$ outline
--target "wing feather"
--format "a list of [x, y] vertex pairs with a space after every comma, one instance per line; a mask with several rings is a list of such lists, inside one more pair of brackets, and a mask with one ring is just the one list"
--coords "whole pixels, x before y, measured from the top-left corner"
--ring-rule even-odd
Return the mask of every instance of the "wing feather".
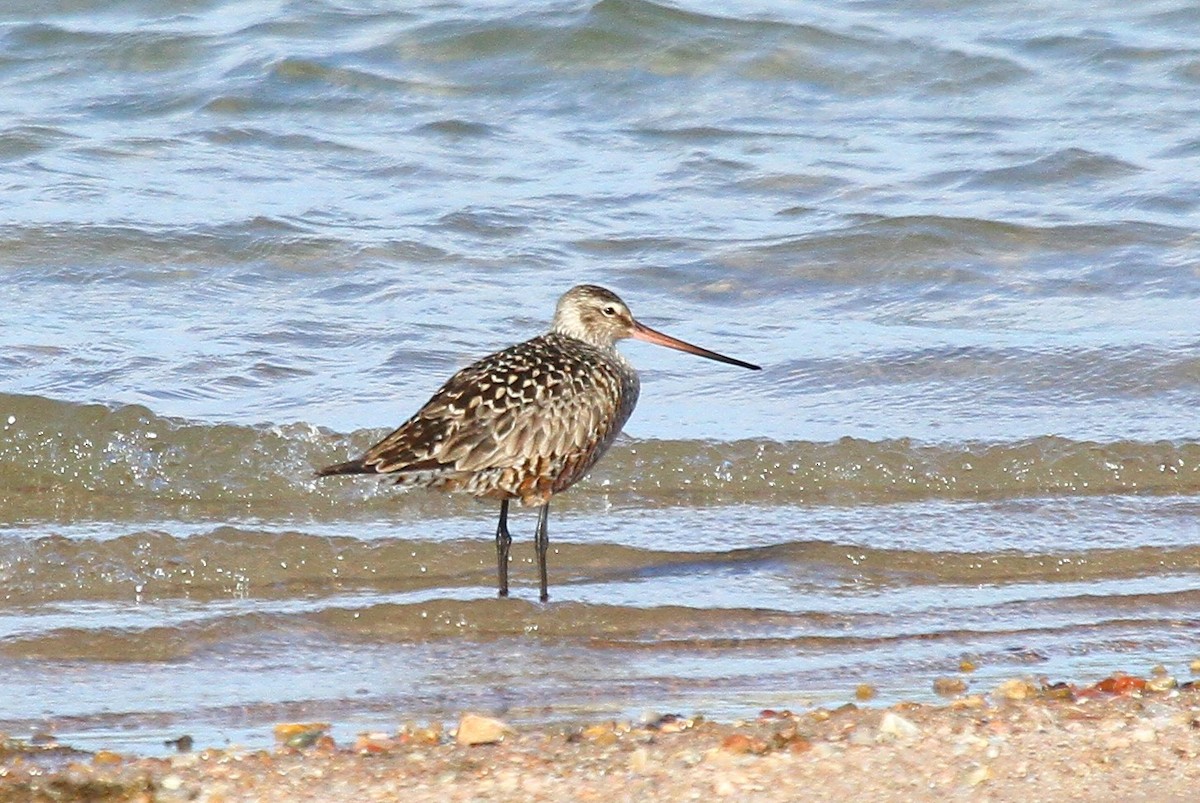
[[360, 461], [368, 471], [397, 474], [403, 483], [407, 474], [423, 484], [459, 488], [481, 495], [529, 498], [545, 498], [577, 481], [608, 447], [632, 411], [638, 392], [636, 377], [618, 355], [550, 334], [523, 343], [485, 358], [453, 375], [413, 417], [368, 450]]

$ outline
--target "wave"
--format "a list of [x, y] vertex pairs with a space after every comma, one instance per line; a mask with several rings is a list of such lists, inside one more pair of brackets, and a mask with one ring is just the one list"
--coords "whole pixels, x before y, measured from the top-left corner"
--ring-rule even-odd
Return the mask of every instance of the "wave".
[[[0, 658], [111, 661], [174, 661], [252, 638], [291, 642], [295, 650], [302, 642], [387, 644], [469, 639], [474, 642], [532, 639], [542, 642], [571, 641], [597, 648], [640, 651], [781, 648], [791, 651], [876, 649], [889, 643], [942, 641], [956, 646], [971, 638], [1063, 637], [1067, 631], [1101, 634], [1144, 628], [1168, 629], [1182, 621], [1192, 623], [1200, 592], [1194, 589], [1145, 594], [1112, 593], [1101, 597], [1072, 595], [1008, 604], [992, 614], [976, 606], [968, 613], [978, 626], [968, 629], [953, 626], [937, 615], [906, 616], [766, 610], [751, 608], [713, 608], [667, 604], [642, 607], [566, 602], [545, 608], [527, 600], [510, 600], [501, 612], [491, 596], [472, 599], [434, 598], [397, 602], [357, 598], [331, 598], [302, 603], [212, 606], [192, 611], [173, 610], [169, 616], [122, 617], [112, 606], [92, 605], [86, 616], [46, 618], [23, 631], [7, 633], [0, 646]], [[1034, 612], [1044, 608], [1040, 622]]]
[[[6, 605], [39, 605], [60, 601], [187, 600], [202, 606], [254, 596], [264, 606], [298, 600], [314, 601], [384, 594], [416, 601], [433, 594], [490, 596], [494, 570], [486, 531], [474, 537], [435, 541], [424, 537], [428, 528], [412, 527], [381, 538], [214, 525], [190, 533], [138, 530], [113, 537], [91, 535], [0, 535], [0, 574]], [[1190, 575], [1200, 566], [1200, 546], [1187, 543], [1172, 545], [1093, 545], [1084, 552], [1055, 550], [1042, 543], [1020, 551], [1003, 546], [956, 551], [870, 546], [847, 541], [796, 540], [753, 547], [679, 550], [641, 547], [592, 541], [555, 543], [555, 565], [573, 575], [611, 584], [701, 575], [737, 565], [740, 571], [770, 572], [819, 585], [850, 572], [863, 587], [904, 591], [939, 586], [1042, 584], [1094, 587], [1097, 583], [1167, 575]], [[215, 611], [206, 606], [198, 611], [209, 616]]]
[[[0, 485], [6, 497], [4, 520], [145, 517], [345, 517], [354, 508], [363, 513], [395, 508], [398, 496], [418, 514], [446, 515], [435, 494], [400, 494], [380, 480], [317, 480], [313, 470], [361, 451], [387, 431], [375, 428], [342, 435], [305, 423], [255, 426], [193, 422], [160, 416], [145, 407], [81, 404], [23, 395], [0, 395]], [[571, 496], [608, 505], [695, 506], [738, 504], [856, 504], [922, 499], [998, 499], [1044, 495], [1195, 494], [1200, 491], [1200, 442], [1076, 441], [1054, 435], [1006, 443], [923, 443], [905, 439], [875, 441], [847, 438], [832, 442], [779, 441], [622, 440]]]

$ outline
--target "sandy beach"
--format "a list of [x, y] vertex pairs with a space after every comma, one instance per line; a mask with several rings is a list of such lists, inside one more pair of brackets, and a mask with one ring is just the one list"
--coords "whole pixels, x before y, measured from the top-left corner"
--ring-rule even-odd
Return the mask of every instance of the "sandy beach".
[[989, 800], [1194, 801], [1200, 778], [1200, 689], [1165, 677], [1144, 679], [1117, 675], [1087, 687], [1010, 680], [986, 695], [959, 696], [940, 706], [903, 703], [884, 708], [866, 702], [804, 712], [764, 711], [752, 721], [722, 723], [669, 714], [636, 721], [522, 728], [470, 713], [453, 727], [407, 725], [392, 733], [361, 734], [353, 744], [335, 744], [320, 724], [289, 723], [276, 726], [274, 750], [198, 749], [166, 758], [127, 757], [105, 751], [85, 755], [43, 738], [38, 745], [7, 738], [0, 746], [0, 801], [248, 801], [695, 800], [712, 798], [772, 801], [831, 799], [894, 801], [952, 799]]

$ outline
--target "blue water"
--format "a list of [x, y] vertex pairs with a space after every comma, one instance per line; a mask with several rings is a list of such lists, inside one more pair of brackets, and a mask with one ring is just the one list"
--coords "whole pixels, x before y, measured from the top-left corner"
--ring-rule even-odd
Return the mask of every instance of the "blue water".
[[[1200, 366], [1200, 20], [1193, 2], [757, 2], [336, 3], [323, 0], [59, 1], [0, 7], [0, 576], [0, 672], [7, 677], [0, 732], [56, 727], [64, 738], [153, 749], [159, 736], [192, 729], [202, 742], [265, 739], [270, 722], [311, 713], [348, 729], [478, 707], [529, 719], [674, 708], [728, 715], [846, 697], [861, 679], [896, 697], [923, 694], [967, 652], [982, 657], [977, 688], [1028, 668], [1069, 679], [1162, 663], [1179, 672], [1194, 657]], [[316, 484], [310, 470], [362, 448], [412, 413], [449, 374], [481, 355], [543, 331], [561, 292], [580, 281], [611, 286], [648, 325], [765, 367], [758, 375], [635, 343], [623, 350], [643, 372], [643, 400], [611, 456], [555, 506], [551, 570], [560, 610], [491, 600], [493, 507], [346, 481]], [[520, 512], [514, 583], [528, 592], [530, 516]], [[395, 665], [431, 668], [411, 689], [390, 672]]]

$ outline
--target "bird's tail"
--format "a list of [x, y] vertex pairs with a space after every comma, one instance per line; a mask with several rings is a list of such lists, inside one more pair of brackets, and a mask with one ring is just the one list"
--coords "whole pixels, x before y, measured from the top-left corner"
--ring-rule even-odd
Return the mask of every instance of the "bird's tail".
[[336, 475], [359, 474], [366, 474], [377, 473], [375, 467], [370, 465], [365, 464], [363, 460], [360, 459], [332, 465], [320, 469], [316, 472], [316, 476], [320, 477]]

